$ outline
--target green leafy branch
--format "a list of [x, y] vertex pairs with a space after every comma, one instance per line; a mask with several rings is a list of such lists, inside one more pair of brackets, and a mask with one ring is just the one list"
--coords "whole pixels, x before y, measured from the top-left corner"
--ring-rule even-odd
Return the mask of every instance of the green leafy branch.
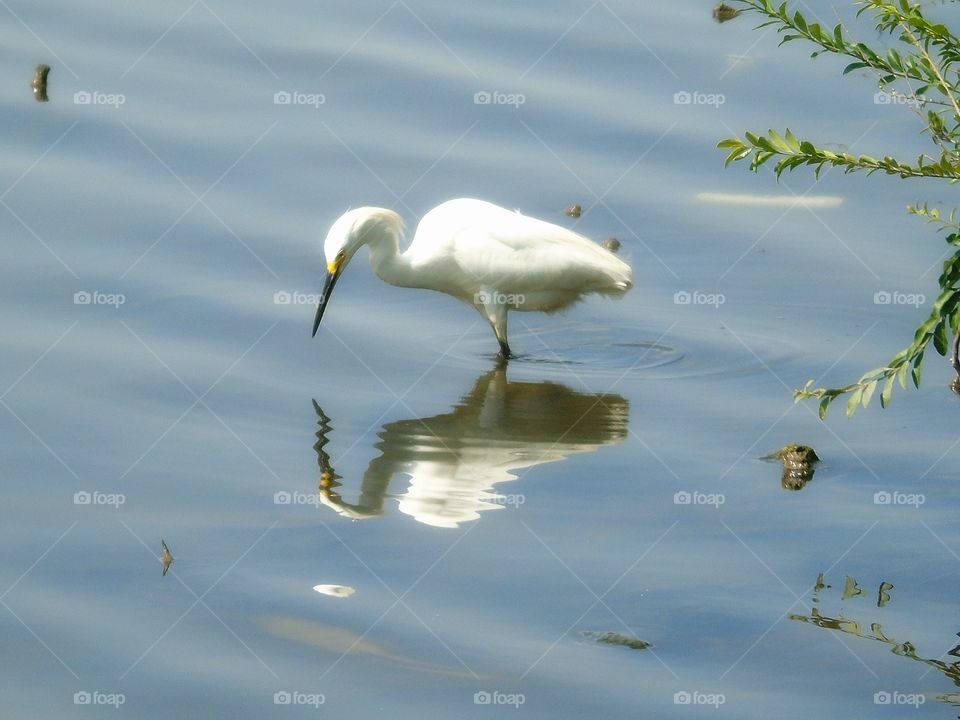
[[[804, 39], [819, 46], [812, 58], [826, 52], [848, 57], [855, 61], [845, 66], [844, 74], [860, 68], [870, 68], [879, 72], [881, 87], [900, 79], [922, 83], [915, 94], [921, 95], [931, 87], [936, 88], [957, 109], [952, 97], [954, 84], [947, 81], [944, 72], [960, 59], [960, 43], [945, 25], [930, 22], [923, 14], [921, 4], [900, 0], [891, 3], [880, 0], [862, 0], [858, 16], [872, 9], [877, 15], [877, 30], [891, 34], [900, 29], [900, 39], [912, 48], [905, 53], [891, 48], [884, 54], [880, 54], [864, 43], [851, 41], [845, 37], [842, 25], [836, 25], [832, 31], [826, 30], [818, 23], [811, 23], [799, 12], [790, 13], [786, 1], [778, 6], [770, 0], [732, 0], [747, 9], [759, 12], [770, 19], [757, 27], [775, 25], [783, 36], [780, 44], [799, 39]], [[934, 52], [939, 58], [939, 63], [934, 57]]]
[[[886, 407], [890, 403], [895, 380], [906, 390], [908, 374], [915, 387], [919, 388], [924, 354], [931, 341], [939, 355], [946, 355], [948, 347], [948, 333], [952, 332], [955, 338], [950, 362], [960, 375], [960, 359], [958, 355], [958, 325], [960, 321], [960, 252], [944, 262], [944, 269], [938, 282], [943, 289], [926, 321], [916, 330], [913, 343], [892, 358], [886, 366], [866, 372], [856, 383], [839, 388], [812, 388], [813, 380], [808, 381], [805, 387], [795, 393], [796, 399], [820, 398], [819, 415], [823, 420], [830, 404], [840, 395], [849, 394], [847, 413], [849, 417], [860, 407], [867, 408], [878, 386], [883, 385], [880, 397], [881, 406]], [[950, 230], [947, 240], [950, 245], [960, 248], [960, 226], [957, 222], [957, 210], [953, 210], [947, 218], [942, 217], [940, 211], [925, 204], [907, 208], [909, 213], [927, 218], [927, 222], [939, 224], [941, 230]]]
[[879, 171], [902, 177], [933, 177], [955, 181], [960, 180], [960, 165], [951, 153], [944, 153], [938, 160], [922, 154], [914, 165], [907, 164], [888, 156], [878, 159], [865, 155], [855, 156], [849, 153], [832, 151], [818, 147], [811, 142], [798, 140], [788, 128], [782, 137], [777, 131], [770, 129], [766, 135], [759, 135], [749, 132], [745, 132], [745, 139], [729, 138], [719, 142], [717, 147], [730, 149], [725, 165], [751, 157], [751, 170], [756, 171], [770, 159], [779, 156], [774, 169], [778, 179], [785, 170], [791, 170], [804, 165], [814, 166], [817, 179], [825, 166], [842, 167], [845, 173], [865, 171], [869, 174]]
[[[938, 158], [922, 154], [913, 165], [886, 155], [882, 159], [827, 150], [810, 141], [798, 139], [788, 128], [783, 135], [771, 129], [765, 135], [746, 132], [744, 138], [727, 138], [717, 145], [729, 150], [725, 165], [750, 158], [750, 168], [755, 171], [775, 157], [775, 176], [805, 166], [813, 167], [817, 179], [826, 167], [842, 168], [845, 173], [862, 171], [869, 175], [879, 171], [904, 178], [925, 177], [957, 182], [960, 178], [960, 74], [956, 69], [960, 58], [960, 41], [947, 26], [926, 19], [919, 3], [901, 1], [861, 0], [857, 16], [873, 10], [878, 31], [893, 35], [907, 47], [902, 51], [892, 48], [881, 54], [864, 43], [852, 41], [839, 23], [831, 32], [808, 20], [799, 12], [791, 13], [786, 2], [778, 6], [769, 0], [731, 0], [745, 11], [754, 11], [769, 18], [758, 27], [776, 26], [783, 43], [801, 39], [818, 46], [812, 57], [827, 52], [851, 58], [843, 74], [866, 67], [877, 73], [880, 89], [898, 81], [906, 85], [908, 92], [891, 91], [905, 98], [925, 123], [925, 130], [941, 151]], [[960, 226], [955, 209], [946, 217], [925, 204], [908, 207], [908, 211], [947, 231], [947, 242], [955, 248], [939, 279], [940, 292], [928, 318], [916, 329], [911, 345], [894, 356], [887, 365], [865, 373], [856, 383], [836, 388], [815, 388], [812, 380], [794, 394], [796, 399], [819, 398], [819, 415], [824, 418], [833, 400], [848, 394], [847, 415], [851, 415], [860, 407], [867, 407], [879, 386], [881, 406], [888, 406], [896, 382], [906, 389], [909, 376], [915, 387], [919, 387], [924, 354], [931, 343], [939, 354], [947, 355], [950, 333], [955, 337], [950, 360], [960, 379], [960, 333]], [[925, 96], [931, 89], [937, 93], [937, 99]]]

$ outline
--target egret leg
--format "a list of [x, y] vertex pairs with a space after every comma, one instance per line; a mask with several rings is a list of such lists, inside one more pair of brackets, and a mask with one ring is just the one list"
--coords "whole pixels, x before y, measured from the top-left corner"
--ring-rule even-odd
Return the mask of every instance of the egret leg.
[[504, 359], [509, 359], [512, 355], [508, 342], [507, 333], [507, 305], [502, 302], [496, 302], [504, 295], [492, 289], [484, 289], [478, 295], [477, 309], [481, 312], [491, 325], [499, 344], [500, 348], [499, 356]]

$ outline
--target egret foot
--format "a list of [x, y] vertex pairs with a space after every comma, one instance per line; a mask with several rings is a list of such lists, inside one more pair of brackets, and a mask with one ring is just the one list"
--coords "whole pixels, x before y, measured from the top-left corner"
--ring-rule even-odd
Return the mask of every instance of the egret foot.
[[499, 357], [505, 360], [511, 359], [512, 355], [511, 351], [507, 342], [499, 339], [500, 348]]

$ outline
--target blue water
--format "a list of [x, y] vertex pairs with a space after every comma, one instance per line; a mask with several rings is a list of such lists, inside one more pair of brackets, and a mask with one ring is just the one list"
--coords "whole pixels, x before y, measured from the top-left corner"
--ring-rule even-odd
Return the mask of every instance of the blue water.
[[[3, 717], [179, 717], [510, 715], [537, 717], [864, 717], [951, 717], [958, 683], [947, 654], [957, 643], [956, 409], [947, 363], [930, 356], [921, 392], [897, 390], [889, 410], [872, 407], [848, 422], [839, 403], [822, 424], [813, 405], [792, 403], [796, 386], [849, 383], [905, 346], [932, 303], [944, 243], [903, 209], [911, 201], [950, 202], [946, 188], [885, 177], [774, 175], [724, 167], [718, 139], [771, 126], [859, 152], [914, 157], [927, 146], [910, 111], [874, 102], [875, 82], [864, 74], [839, 77], [844, 64], [754, 30], [751, 17], [718, 26], [703, 3], [514, 3], [366, 2], [332, 7], [293, 1], [275, 7], [205, 0], [118, 6], [92, 1], [4, 5], [0, 205], [4, 352], [0, 361], [4, 558], [0, 566]], [[510, 342], [522, 357], [498, 370], [493, 337], [478, 314], [440, 295], [385, 286], [359, 261], [340, 282], [317, 339], [308, 334], [324, 268], [319, 246], [328, 226], [349, 206], [392, 206], [409, 224], [443, 199], [478, 196], [622, 245], [638, 286], [619, 303], [593, 298], [561, 316], [513, 315]], [[783, 490], [778, 466], [757, 459], [789, 443], [811, 444], [824, 461], [805, 489]], [[840, 196], [840, 206], [808, 209], [704, 203], [698, 193]], [[51, 64], [49, 104], [34, 101], [28, 81], [37, 63]], [[606, 631], [652, 643], [645, 651], [596, 641]], [[882, 292], [926, 295], [918, 305], [874, 303]], [[676, 104], [682, 92], [723, 97], [723, 104]], [[832, 26], [835, 10], [820, 0], [807, 5]], [[678, 296], [723, 296], [714, 304], [678, 304]], [[350, 587], [344, 598], [314, 591], [316, 584]], [[177, 559], [161, 575], [161, 538]], [[575, 201], [585, 209], [576, 222], [560, 211]], [[843, 597], [848, 576], [864, 594]], [[894, 585], [878, 608], [880, 582]]]

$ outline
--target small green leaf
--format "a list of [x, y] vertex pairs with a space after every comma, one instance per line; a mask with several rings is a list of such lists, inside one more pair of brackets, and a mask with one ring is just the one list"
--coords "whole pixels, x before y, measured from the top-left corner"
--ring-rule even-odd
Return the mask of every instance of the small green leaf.
[[910, 362], [903, 362], [905, 363], [901, 366], [896, 375], [898, 381], [903, 389], [907, 390], [907, 378], [910, 368]]
[[831, 396], [826, 396], [820, 401], [818, 413], [820, 420], [825, 420], [827, 414], [828, 408], [833, 399]]
[[848, 401], [847, 408], [847, 416], [852, 417], [856, 411], [860, 403], [863, 393], [863, 387], [858, 387], [852, 394]]
[[948, 343], [946, 324], [943, 320], [937, 325], [933, 336], [935, 348], [940, 355], [943, 356], [947, 355]]
[[844, 75], [855, 70], [862, 68], [869, 67], [868, 63], [862, 62], [855, 62], [847, 65], [844, 69], [842, 73]]
[[790, 149], [795, 153], [801, 153], [801, 145], [799, 141], [791, 131], [788, 127], [785, 132], [785, 139]]
[[890, 404], [895, 380], [897, 379], [897, 374], [891, 374], [886, 381], [880, 397], [881, 407], [885, 408]]

